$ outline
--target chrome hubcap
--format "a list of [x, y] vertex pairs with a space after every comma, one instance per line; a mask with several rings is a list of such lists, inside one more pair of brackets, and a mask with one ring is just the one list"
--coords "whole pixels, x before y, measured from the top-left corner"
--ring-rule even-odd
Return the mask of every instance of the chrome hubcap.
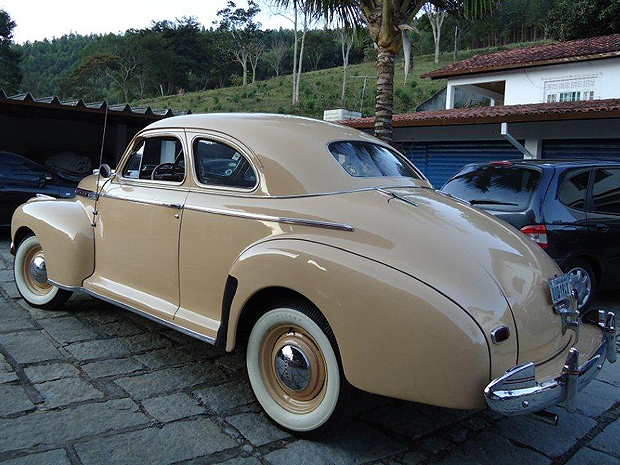
[[296, 392], [302, 391], [308, 387], [311, 377], [311, 365], [309, 360], [305, 353], [298, 347], [289, 344], [282, 347], [277, 353], [275, 359], [275, 371], [281, 383], [289, 389]]
[[591, 295], [592, 291], [592, 284], [591, 279], [588, 273], [582, 268], [576, 267], [569, 271], [568, 275], [569, 275], [571, 284], [578, 294], [578, 309], [581, 309], [588, 301]]
[[45, 261], [42, 256], [35, 256], [31, 262], [29, 266], [30, 275], [37, 283], [42, 284], [46, 283], [48, 278], [47, 279], [47, 274]]

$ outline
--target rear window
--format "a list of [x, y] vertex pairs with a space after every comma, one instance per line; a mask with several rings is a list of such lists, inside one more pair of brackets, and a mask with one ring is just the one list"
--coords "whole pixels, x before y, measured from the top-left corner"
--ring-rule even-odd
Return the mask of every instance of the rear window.
[[421, 177], [412, 166], [396, 153], [383, 146], [365, 142], [334, 142], [329, 145], [329, 149], [334, 158], [348, 174], [354, 177], [361, 177], [365, 178], [374, 177], [406, 177], [416, 179], [421, 179]]
[[533, 194], [538, 187], [541, 177], [541, 173], [538, 169], [512, 166], [503, 166], [485, 165], [479, 166], [467, 167], [459, 173], [443, 187], [442, 191], [486, 209], [495, 210], [511, 210], [520, 211], [526, 208]]

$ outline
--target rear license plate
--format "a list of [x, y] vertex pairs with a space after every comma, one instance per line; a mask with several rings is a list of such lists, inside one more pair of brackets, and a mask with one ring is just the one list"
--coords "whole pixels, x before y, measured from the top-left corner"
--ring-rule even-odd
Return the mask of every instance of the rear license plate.
[[572, 286], [568, 275], [564, 275], [550, 280], [549, 284], [552, 300], [554, 305], [559, 303], [571, 297]]

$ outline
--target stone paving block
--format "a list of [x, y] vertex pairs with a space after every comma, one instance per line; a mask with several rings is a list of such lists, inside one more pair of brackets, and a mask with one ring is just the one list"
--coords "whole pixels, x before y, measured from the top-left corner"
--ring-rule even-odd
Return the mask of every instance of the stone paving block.
[[56, 380], [61, 378], [76, 377], [80, 375], [79, 370], [70, 363], [62, 362], [60, 363], [54, 363], [50, 364], [26, 367], [24, 370], [27, 376], [32, 383], [39, 383]]
[[51, 408], [68, 405], [68, 404], [82, 401], [96, 399], [104, 397], [104, 393], [97, 389], [87, 382], [80, 378], [66, 378], [34, 385], [35, 389], [41, 394], [44, 399], [44, 407]]
[[557, 427], [542, 422], [529, 417], [509, 417], [498, 422], [497, 426], [501, 434], [514, 442], [526, 445], [549, 456], [560, 456], [569, 450], [577, 440], [585, 436], [597, 423], [589, 417], [576, 413], [570, 414], [562, 409], [549, 409], [559, 415], [559, 423]]
[[28, 455], [16, 458], [1, 463], [4, 465], [69, 465], [70, 463], [69, 459], [64, 449], [57, 449], [49, 451]]
[[16, 299], [21, 297], [15, 283], [11, 281], [12, 282], [4, 282], [0, 283], [0, 287], [4, 290], [9, 297], [13, 299]]
[[198, 457], [235, 447], [237, 443], [221, 431], [221, 429], [210, 420], [202, 418], [194, 420], [174, 423], [165, 425], [161, 428], [153, 427], [133, 432], [118, 434], [110, 437], [95, 439], [84, 443], [76, 444], [75, 449], [82, 462], [90, 464], [128, 464], [151, 463], [166, 464]]
[[8, 372], [12, 371], [12, 367], [11, 366], [6, 359], [3, 354], [0, 353], [0, 372]]
[[134, 358], [150, 368], [159, 368], [175, 366], [188, 364], [196, 362], [198, 360], [185, 350], [185, 348], [181, 347], [173, 347], [175, 348], [170, 348], [158, 350], [144, 354], [136, 355]]
[[614, 386], [595, 379], [584, 389], [577, 395], [577, 411], [592, 417], [597, 417], [610, 408], [620, 400], [620, 389]]
[[440, 437], [432, 436], [423, 439], [418, 443], [421, 448], [433, 454], [435, 454], [446, 449], [450, 446], [450, 442]]
[[86, 325], [76, 318], [72, 316], [65, 317], [42, 319], [38, 320], [39, 324], [57, 341], [61, 343], [68, 343], [94, 339], [98, 337], [98, 334], [90, 329]]
[[[12, 385], [2, 384], [0, 387], [0, 416], [5, 416], [9, 415], [34, 409], [35, 407], [21, 385]], [[1, 437], [4, 431], [0, 430], [0, 440], [1, 442]]]
[[272, 452], [265, 456], [266, 460], [275, 465], [287, 465], [294, 464], [298, 465], [331, 464], [355, 464], [379, 460], [385, 457], [405, 451], [407, 448], [376, 430], [360, 423], [354, 423], [340, 429], [327, 440], [318, 441], [298, 440], [287, 445], [283, 448]]
[[9, 318], [3, 319], [0, 325], [0, 332], [13, 332], [19, 330], [33, 329], [34, 325], [30, 319], [23, 317], [16, 317], [14, 318]]
[[260, 465], [261, 463], [257, 458], [253, 457], [237, 457], [220, 463], [219, 465]]
[[132, 358], [124, 358], [120, 359], [113, 359], [94, 362], [86, 364], [81, 367], [91, 378], [98, 378], [116, 375], [127, 374], [143, 369], [143, 366]]
[[155, 334], [139, 334], [141, 335], [101, 340], [94, 340], [69, 344], [66, 348], [69, 352], [79, 360], [86, 361], [101, 358], [116, 358], [135, 353], [168, 347], [172, 344], [170, 341]]
[[[243, 350], [231, 354], [227, 354], [217, 359], [217, 363], [222, 366], [229, 370], [234, 371], [241, 371], [245, 370], [246, 366], [246, 362]], [[212, 356], [221, 355], [225, 354], [221, 354], [213, 353]], [[202, 349], [198, 348], [197, 350], [199, 351]]]
[[135, 335], [140, 334], [144, 332], [144, 330], [128, 320], [122, 319], [123, 320], [109, 322], [104, 324], [97, 325], [98, 329], [107, 335], [111, 337], [118, 337]]
[[41, 331], [27, 331], [15, 333], [0, 334], [0, 342], [15, 360], [21, 364], [38, 362], [59, 359], [63, 359], [64, 357]]
[[194, 391], [194, 394], [212, 410], [219, 413], [248, 404], [254, 401], [255, 399], [249, 383], [240, 381], [234, 381], [224, 384], [205, 388]]
[[0, 372], [0, 384], [13, 382], [18, 380], [16, 373], [12, 372]]
[[447, 457], [437, 463], [443, 465], [495, 465], [499, 464], [504, 465], [529, 465], [550, 464], [551, 461], [542, 455], [528, 449], [513, 446], [507, 439], [499, 435], [489, 432], [483, 432], [477, 437], [467, 442], [455, 450], [449, 453]]
[[272, 442], [290, 437], [290, 435], [278, 428], [272, 423], [261, 413], [244, 413], [226, 418], [226, 420], [240, 432], [249, 442], [258, 447]]
[[409, 453], [405, 454], [402, 460], [402, 463], [406, 465], [416, 465], [426, 460], [426, 456], [423, 454], [419, 452], [407, 452]]
[[613, 385], [618, 388], [620, 388], [620, 363], [611, 364], [609, 363], [605, 363], [601, 372], [597, 375], [596, 379]]
[[374, 410], [362, 416], [364, 419], [410, 438], [411, 439], [416, 439], [432, 432], [437, 429], [436, 423], [421, 412], [424, 412], [420, 404], [401, 402], [397, 402]]
[[116, 429], [146, 424], [150, 421], [131, 399], [115, 399], [99, 403], [91, 403], [61, 410], [37, 412], [16, 418], [0, 420], [0, 452], [14, 451], [41, 445], [50, 445], [86, 437]]
[[[14, 302], [8, 302], [3, 298], [0, 297], [0, 321], [4, 322], [6, 320], [12, 318], [26, 318], [29, 316], [27, 310], [23, 309], [18, 305]], [[0, 322], [0, 331], [3, 326]]]
[[4, 268], [0, 270], [0, 282], [10, 282], [14, 281], [13, 269], [8, 269]]
[[620, 458], [620, 418], [611, 423], [587, 445], [592, 448], [615, 456]]
[[71, 315], [69, 311], [63, 310], [52, 310], [42, 309], [31, 307], [23, 300], [18, 300], [17, 303], [29, 313], [31, 317], [35, 319], [35, 320], [62, 317]]
[[159, 421], [165, 423], [199, 414], [204, 412], [203, 408], [199, 406], [196, 400], [183, 393], [176, 393], [174, 394], [142, 400], [142, 405], [147, 412]]
[[172, 368], [166, 368], [155, 372], [127, 377], [120, 378], [114, 381], [114, 382], [136, 399], [143, 399], [152, 395], [166, 393], [173, 390], [185, 388], [204, 383], [215, 383], [220, 382], [225, 379], [225, 374], [219, 369], [212, 364], [207, 362], [189, 366]]
[[593, 450], [587, 447], [583, 447], [568, 461], [566, 465], [620, 465], [620, 460], [616, 458], [598, 451]]

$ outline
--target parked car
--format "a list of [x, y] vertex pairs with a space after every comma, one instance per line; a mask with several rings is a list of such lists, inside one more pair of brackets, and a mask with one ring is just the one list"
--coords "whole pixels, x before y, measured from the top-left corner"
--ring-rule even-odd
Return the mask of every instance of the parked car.
[[38, 193], [56, 197], [69, 198], [74, 196], [77, 183], [72, 184], [62, 180], [56, 175], [42, 166], [19, 155], [10, 152], [0, 151], [0, 226], [6, 226], [10, 225], [12, 215], [16, 208]]
[[540, 245], [571, 278], [571, 282], [578, 293], [578, 309], [584, 313], [592, 300], [596, 289], [620, 289], [620, 162], [589, 160], [515, 160], [467, 165], [450, 179], [443, 187], [442, 191], [464, 200], [504, 220], [519, 229]]
[[460, 409], [489, 408], [507, 415], [531, 413], [561, 402], [574, 409], [577, 392], [590, 382], [605, 359], [615, 361], [614, 314], [601, 312], [599, 326], [580, 324], [569, 280], [542, 249], [519, 232], [479, 210], [436, 191], [414, 166], [386, 143], [353, 129], [300, 117], [225, 114], [179, 116], [155, 122], [136, 135], [114, 172], [107, 165], [80, 183], [75, 200], [34, 199], [17, 209], [12, 221], [12, 237], [17, 289], [30, 305], [48, 309], [61, 304], [77, 289], [232, 352], [237, 345], [245, 346], [247, 371], [255, 395], [269, 417], [282, 427], [296, 433], [320, 432], [334, 425], [350, 407], [352, 388], [407, 400]]

